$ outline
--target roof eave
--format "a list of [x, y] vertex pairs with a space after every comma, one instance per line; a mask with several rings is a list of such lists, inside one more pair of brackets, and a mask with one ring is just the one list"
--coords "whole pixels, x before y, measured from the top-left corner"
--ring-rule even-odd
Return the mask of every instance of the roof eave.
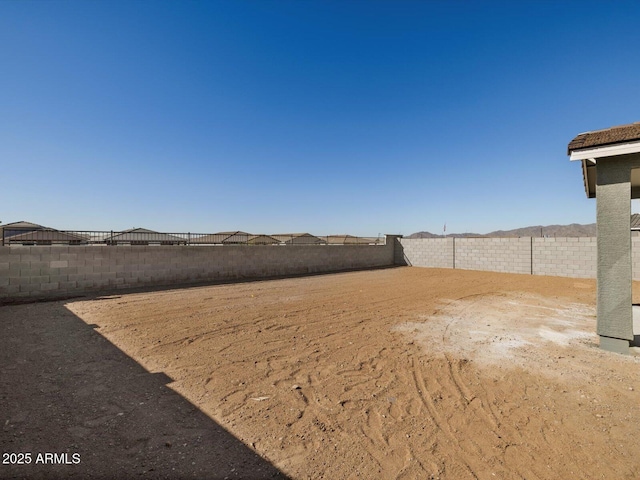
[[599, 158], [603, 158], [638, 153], [640, 153], [640, 140], [622, 143], [597, 146], [589, 148], [572, 150], [569, 153], [571, 161], [582, 160], [595, 160]]
[[584, 186], [587, 198], [596, 198], [595, 185], [595, 177], [591, 179], [591, 175], [595, 176], [596, 172], [595, 166], [598, 160], [611, 157], [640, 153], [640, 141], [621, 143], [598, 146], [582, 149], [578, 149], [570, 151], [570, 161], [581, 161], [582, 165]]
[[586, 160], [584, 160], [580, 163], [582, 164], [583, 176], [583, 182], [587, 198], [595, 198], [595, 189], [594, 191], [590, 191], [589, 184], [590, 184], [589, 179], [589, 170], [590, 170], [587, 164], [589, 162]]

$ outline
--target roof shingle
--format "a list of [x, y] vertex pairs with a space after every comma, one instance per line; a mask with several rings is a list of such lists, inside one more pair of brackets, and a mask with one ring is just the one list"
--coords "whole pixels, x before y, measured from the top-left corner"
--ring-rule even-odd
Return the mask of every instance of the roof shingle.
[[580, 134], [573, 139], [568, 145], [568, 153], [570, 156], [572, 151], [583, 149], [640, 140], [640, 122], [630, 124], [611, 127], [606, 129], [593, 131]]

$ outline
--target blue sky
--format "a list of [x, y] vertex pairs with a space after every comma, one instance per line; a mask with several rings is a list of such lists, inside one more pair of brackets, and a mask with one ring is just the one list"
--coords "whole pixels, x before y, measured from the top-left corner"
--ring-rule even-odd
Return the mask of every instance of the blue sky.
[[448, 232], [485, 232], [539, 224], [595, 222], [595, 201], [585, 197], [579, 163], [569, 162], [565, 146], [577, 133], [640, 120], [640, 2], [325, 1], [0, 1], [0, 6], [0, 163], [2, 171], [0, 221], [28, 220], [62, 229], [123, 229], [141, 226], [157, 230], [203, 232], [238, 230], [269, 233], [307, 231], [317, 234], [440, 233], [446, 221]]

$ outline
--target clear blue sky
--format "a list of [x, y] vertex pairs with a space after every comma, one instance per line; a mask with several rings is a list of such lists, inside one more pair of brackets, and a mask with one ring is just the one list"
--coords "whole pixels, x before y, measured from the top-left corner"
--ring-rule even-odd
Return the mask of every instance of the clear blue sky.
[[595, 200], [586, 199], [579, 164], [568, 160], [565, 147], [577, 133], [640, 120], [640, 2], [539, 1], [230, 1], [0, 1], [0, 221], [27, 220], [62, 229], [123, 229], [140, 226], [163, 231], [210, 232], [228, 230], [271, 233], [297, 231], [359, 234], [441, 232], [446, 221], [448, 232], [486, 232], [538, 224], [595, 222]]

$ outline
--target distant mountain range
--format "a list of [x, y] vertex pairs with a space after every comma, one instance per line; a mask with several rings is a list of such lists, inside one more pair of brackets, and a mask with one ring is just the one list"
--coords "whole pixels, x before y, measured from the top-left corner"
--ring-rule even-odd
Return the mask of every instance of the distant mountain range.
[[[454, 237], [458, 238], [471, 237], [570, 237], [596, 237], [596, 223], [590, 224], [581, 224], [537, 226], [531, 226], [510, 230], [500, 230], [491, 232], [486, 234], [470, 233], [447, 233], [446, 237]], [[441, 238], [445, 235], [422, 231], [411, 234], [405, 238]]]

